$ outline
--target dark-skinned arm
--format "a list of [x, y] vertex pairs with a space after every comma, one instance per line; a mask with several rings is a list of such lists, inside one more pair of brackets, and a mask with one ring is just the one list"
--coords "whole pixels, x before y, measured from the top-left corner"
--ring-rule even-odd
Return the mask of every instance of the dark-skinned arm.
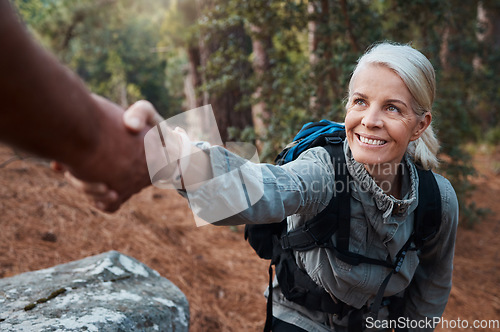
[[13, 10], [8, 0], [0, 0], [0, 44], [2, 48], [0, 55], [0, 95], [2, 103], [0, 107], [0, 141], [46, 158], [53, 159], [67, 166], [73, 175], [84, 181], [104, 183], [118, 194], [118, 200], [105, 208], [109, 211], [116, 210], [121, 203], [150, 183], [144, 154], [143, 133], [132, 136], [122, 124], [123, 109], [101, 97], [91, 95], [78, 76], [57, 61], [58, 60], [34, 41]]

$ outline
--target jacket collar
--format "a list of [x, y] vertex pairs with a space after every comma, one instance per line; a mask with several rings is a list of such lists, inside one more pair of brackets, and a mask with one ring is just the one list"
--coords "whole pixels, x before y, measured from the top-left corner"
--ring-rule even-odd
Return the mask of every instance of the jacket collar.
[[383, 191], [375, 182], [369, 174], [362, 163], [357, 162], [353, 157], [346, 139], [345, 144], [345, 152], [347, 169], [360, 190], [371, 195], [377, 207], [383, 214], [384, 221], [388, 219], [391, 215], [398, 216], [405, 216], [412, 212], [416, 207], [415, 203], [417, 199], [418, 178], [415, 166], [406, 153], [402, 161], [404, 168], [402, 187], [403, 199], [400, 200], [386, 194]]

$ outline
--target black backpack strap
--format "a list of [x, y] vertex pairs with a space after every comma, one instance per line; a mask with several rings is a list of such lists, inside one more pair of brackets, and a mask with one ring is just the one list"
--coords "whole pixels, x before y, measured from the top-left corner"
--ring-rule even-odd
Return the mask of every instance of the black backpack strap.
[[352, 308], [339, 301], [334, 301], [324, 288], [320, 286], [303, 270], [298, 267], [292, 250], [282, 250], [280, 243], [277, 243], [276, 251], [281, 253], [276, 255], [275, 259], [276, 267], [276, 274], [280, 287], [281, 291], [285, 297], [289, 300], [305, 307], [311, 310], [319, 311], [342, 316]]
[[[397, 321], [399, 318], [404, 316], [405, 308], [404, 290], [401, 294], [397, 294], [386, 298], [388, 308], [389, 312], [389, 320], [393, 321]], [[399, 327], [399, 326], [394, 329], [394, 332], [408, 332], [408, 327]]]
[[438, 184], [432, 171], [428, 170], [423, 170], [417, 167], [417, 172], [419, 179], [419, 187], [418, 189], [419, 195], [418, 199], [419, 203], [415, 211], [414, 221], [415, 223], [414, 229], [415, 233], [415, 238], [414, 238], [417, 249], [421, 249], [426, 241], [430, 240], [438, 233], [442, 219], [441, 212], [441, 197]]
[[[384, 280], [378, 291], [370, 309], [370, 315], [376, 320], [383, 298], [383, 294], [388, 283], [392, 275], [399, 272], [407, 252], [410, 250], [418, 250], [422, 248], [425, 242], [433, 238], [438, 232], [441, 222], [441, 197], [438, 185], [434, 175], [430, 170], [423, 170], [417, 167], [417, 172], [419, 179], [419, 200], [414, 217], [414, 229], [411, 235], [403, 247], [397, 255], [395, 267]], [[393, 304], [389, 304], [390, 319], [396, 319], [404, 314], [404, 300], [400, 298], [397, 305]], [[391, 302], [397, 300], [394, 298], [390, 298]], [[416, 247], [410, 247], [413, 242]]]
[[384, 293], [387, 286], [393, 274], [399, 273], [407, 253], [411, 246], [414, 240], [414, 235], [412, 234], [400, 250], [397, 255], [395, 264], [393, 265], [393, 269], [386, 277], [379, 288], [376, 295], [374, 300], [370, 308], [370, 315], [373, 319], [377, 319], [379, 310], [380, 310], [384, 297]]
[[[335, 186], [334, 195], [326, 208], [317, 215], [300, 227], [281, 236], [281, 245], [283, 249], [292, 249], [298, 251], [305, 251], [320, 247], [325, 247], [331, 249], [337, 258], [351, 265], [357, 265], [364, 263], [380, 265], [393, 268], [394, 264], [392, 262], [384, 261], [363, 256], [349, 251], [350, 225], [350, 176], [347, 170], [345, 156], [342, 141], [336, 136], [322, 136], [312, 143], [317, 145], [326, 144], [324, 148], [329, 152], [335, 172]], [[336, 248], [331, 241], [332, 235], [336, 233], [337, 243]]]
[[[414, 229], [412, 234], [402, 250], [406, 247], [405, 251], [412, 250], [418, 250], [422, 249], [424, 244], [431, 239], [438, 233], [442, 218], [441, 211], [441, 197], [438, 184], [432, 171], [422, 169], [417, 166], [417, 172], [419, 180], [418, 193], [419, 202], [414, 214]], [[404, 297], [395, 297], [390, 297], [389, 310], [390, 318], [395, 320], [404, 315]], [[379, 295], [378, 293], [372, 307], [371, 314], [374, 315], [377, 309], [377, 304]], [[397, 332], [402, 332], [407, 331], [407, 329], [396, 329]], [[416, 247], [409, 248], [412, 241]]]
[[[384, 280], [378, 291], [370, 309], [370, 315], [376, 319], [383, 300], [383, 296], [386, 287], [392, 275], [398, 273], [401, 269], [405, 256], [409, 250], [418, 250], [422, 248], [424, 243], [434, 237], [438, 232], [441, 221], [441, 198], [438, 184], [431, 170], [423, 170], [417, 167], [417, 172], [419, 179], [419, 200], [418, 205], [415, 211], [414, 220], [414, 229], [411, 235], [397, 255], [394, 268]], [[415, 247], [410, 246], [414, 243]]]
[[[317, 141], [318, 146], [323, 146], [328, 152], [335, 167], [338, 163], [342, 166], [336, 168], [345, 173], [341, 176], [337, 175], [341, 173], [336, 172], [335, 182], [340, 184], [326, 208], [316, 216], [297, 229], [287, 233], [285, 228], [280, 238], [275, 237], [275, 245], [273, 249], [273, 259], [272, 263], [276, 265], [276, 275], [283, 295], [289, 300], [313, 310], [331, 313], [343, 318], [353, 308], [340, 301], [336, 301], [304, 271], [297, 266], [293, 250], [303, 251], [322, 246], [331, 247], [331, 238], [337, 229], [339, 222], [350, 224], [350, 197], [347, 176], [347, 171], [345, 167], [345, 158], [342, 141], [335, 137], [331, 140], [327, 136], [325, 142]], [[342, 213], [343, 218], [342, 222], [338, 217]], [[267, 315], [270, 316], [270, 310]]]
[[244, 237], [249, 243], [260, 257], [264, 259], [272, 259], [273, 244], [271, 239], [273, 235], [277, 234], [281, 234], [283, 229], [286, 229], [286, 219], [278, 223], [266, 224], [246, 224], [244, 231]]
[[268, 332], [272, 331], [272, 323], [273, 319], [272, 308], [273, 302], [272, 298], [273, 292], [273, 271], [272, 267], [273, 263], [272, 260], [269, 267], [269, 274], [268, 297], [266, 307], [266, 319], [264, 328], [264, 332]]
[[349, 252], [350, 224], [350, 187], [349, 189], [350, 181], [350, 176], [347, 170], [346, 162], [344, 153], [342, 153], [341, 159], [336, 159], [334, 164], [335, 168], [335, 184], [334, 199], [332, 199], [335, 203], [335, 208], [337, 219], [338, 228], [337, 237], [337, 248], [341, 251]]
[[348, 173], [346, 167], [345, 156], [343, 148], [342, 140], [336, 140], [338, 137], [331, 141], [326, 137], [320, 137], [328, 140], [325, 142], [314, 142], [318, 144], [327, 144], [323, 147], [328, 151], [335, 169], [334, 195], [326, 208], [310, 220], [306, 222], [300, 227], [290, 232], [283, 234], [280, 241], [283, 249], [292, 249], [302, 251], [306, 251], [318, 247], [330, 247], [331, 239], [332, 235], [339, 229], [347, 230], [347, 237], [350, 226], [350, 201]]

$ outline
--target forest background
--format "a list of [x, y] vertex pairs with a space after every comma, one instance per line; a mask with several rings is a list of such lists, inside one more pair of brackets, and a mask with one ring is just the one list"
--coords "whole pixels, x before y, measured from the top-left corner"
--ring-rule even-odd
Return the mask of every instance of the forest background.
[[140, 99], [150, 100], [165, 118], [208, 103], [212, 105], [223, 141], [243, 141], [256, 143], [260, 151], [260, 160], [269, 161], [291, 139], [304, 123], [324, 118], [342, 122], [348, 80], [358, 58], [373, 43], [386, 40], [410, 44], [425, 54], [435, 67], [437, 76], [437, 96], [433, 111], [439, 139], [442, 145], [440, 171], [450, 179], [459, 197], [462, 223], [471, 227], [486, 212], [469, 199], [472, 186], [469, 180], [475, 171], [471, 163], [470, 144], [484, 143], [497, 147], [500, 141], [500, 1], [416, 0], [291, 0], [287, 1], [259, 0], [12, 0], [23, 20], [37, 39], [84, 80], [91, 91], [104, 96], [125, 107]]

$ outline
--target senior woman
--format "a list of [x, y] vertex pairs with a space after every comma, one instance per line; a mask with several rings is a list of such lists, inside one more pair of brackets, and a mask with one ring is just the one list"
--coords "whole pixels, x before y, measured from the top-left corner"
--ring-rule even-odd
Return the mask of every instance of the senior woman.
[[[435, 75], [433, 67], [423, 54], [407, 45], [381, 43], [372, 47], [360, 58], [351, 78], [345, 118], [346, 139], [344, 145], [347, 169], [353, 180], [350, 184], [350, 251], [379, 260], [393, 260], [413, 233], [415, 209], [419, 203], [417, 166], [428, 170], [437, 167], [438, 142], [431, 127], [433, 101], [435, 96]], [[259, 182], [263, 188], [263, 197], [250, 207], [223, 220], [223, 224], [274, 223], [287, 218], [289, 232], [300, 226], [324, 209], [333, 197], [335, 174], [330, 156], [323, 147], [315, 147], [304, 152], [295, 160], [285, 165], [253, 164], [245, 167], [246, 181]], [[442, 176], [434, 173], [441, 197], [441, 223], [436, 236], [419, 251], [408, 251], [400, 272], [393, 276], [385, 291], [385, 296], [404, 293], [404, 315], [407, 326], [397, 327], [432, 331], [433, 325], [428, 323], [442, 314], [448, 300], [451, 284], [455, 237], [458, 220], [458, 202], [452, 185]], [[362, 308], [371, 304], [389, 270], [383, 266], [367, 264], [352, 266], [338, 259], [325, 248], [315, 248], [295, 253], [296, 264], [304, 271], [336, 301], [355, 308]], [[230, 210], [237, 200], [248, 199], [245, 195], [235, 194], [234, 188], [241, 187], [241, 175], [228, 176], [228, 167], [243, 164], [238, 157], [219, 147], [203, 147], [205, 153], [199, 153], [183, 167], [184, 177], [196, 173], [196, 185], [190, 192], [190, 203], [201, 215], [210, 215], [210, 211]], [[309, 309], [285, 298], [276, 279], [273, 284], [273, 331], [308, 331], [312, 332], [345, 331], [349, 329], [348, 318]], [[126, 113], [125, 122], [137, 121], [135, 129], [142, 129], [148, 120], [153, 118], [155, 111], [146, 101], [132, 106]], [[166, 137], [167, 150], [178, 157], [187, 138], [179, 131], [169, 131]], [[92, 185], [85, 187], [101, 205], [109, 204], [114, 197], [101, 186], [99, 190], [92, 191]], [[387, 319], [388, 312], [382, 310], [379, 319]], [[312, 183], [322, 183], [320, 191]], [[200, 148], [192, 144], [192, 153]], [[371, 326], [365, 321], [366, 328], [381, 326]]]

